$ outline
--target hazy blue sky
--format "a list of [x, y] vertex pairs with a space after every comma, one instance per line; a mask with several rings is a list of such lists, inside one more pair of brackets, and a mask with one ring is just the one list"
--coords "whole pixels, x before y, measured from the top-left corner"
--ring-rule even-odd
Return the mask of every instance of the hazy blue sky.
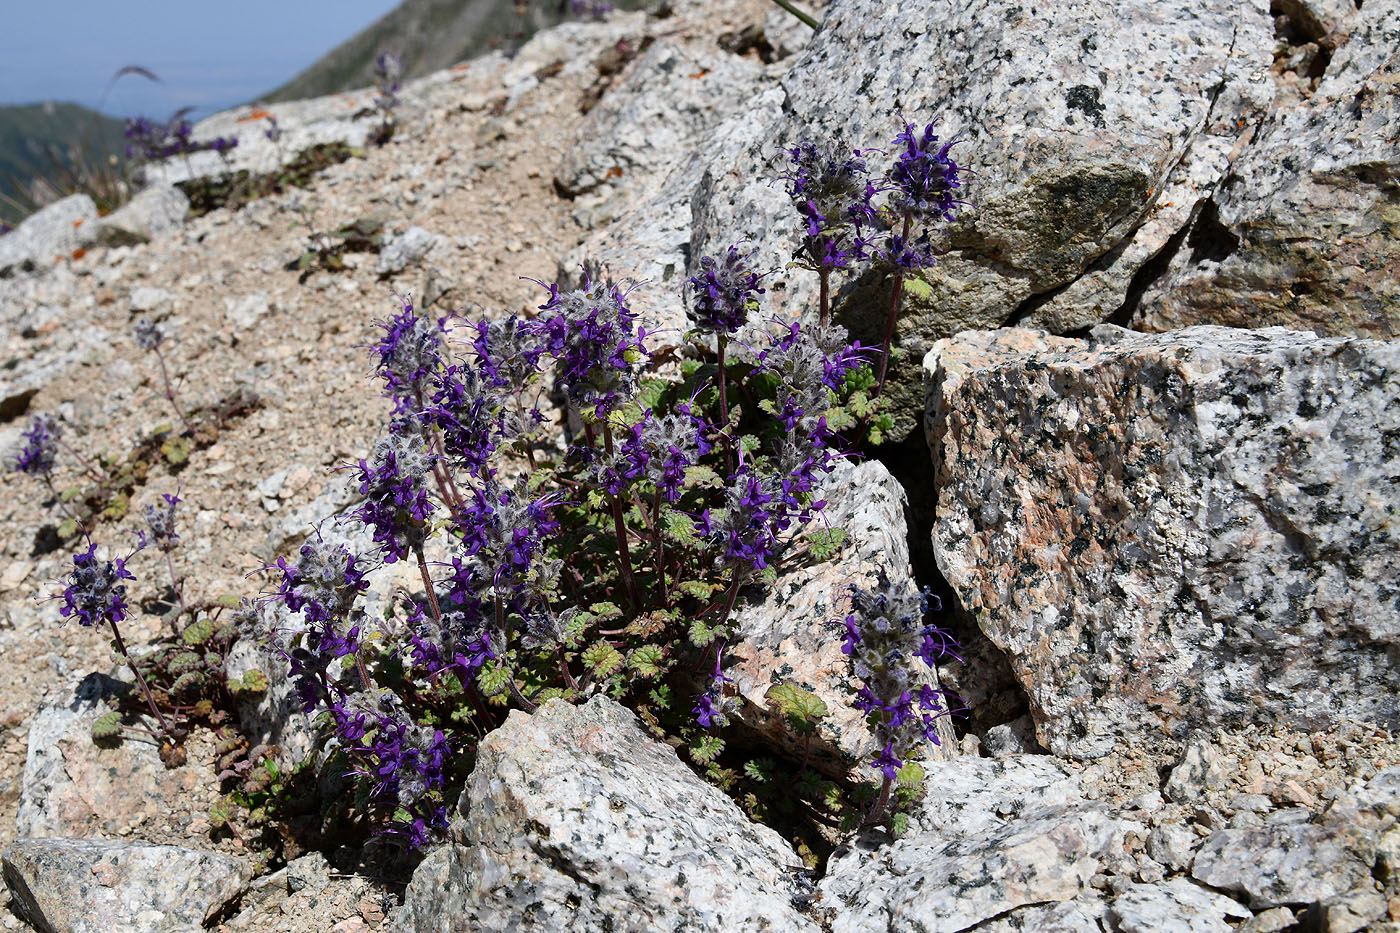
[[161, 76], [161, 85], [132, 74], [122, 78], [109, 93], [102, 110], [118, 116], [143, 115], [161, 118], [182, 107], [194, 106], [196, 117], [246, 101], [281, 84], [397, 5], [398, 0], [0, 0], [0, 105], [66, 99], [95, 107], [114, 72], [125, 65], [140, 65]]

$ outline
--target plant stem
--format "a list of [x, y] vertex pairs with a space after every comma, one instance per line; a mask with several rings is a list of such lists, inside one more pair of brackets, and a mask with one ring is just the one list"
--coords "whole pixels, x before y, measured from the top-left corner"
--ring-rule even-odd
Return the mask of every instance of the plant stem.
[[[610, 495], [610, 499], [619, 551], [619, 567], [622, 581], [634, 608], [640, 608], [641, 602], [634, 578], [626, 529], [621, 501], [619, 497]], [[606, 452], [610, 458], [615, 451], [610, 424], [605, 420], [602, 425]]]
[[662, 597], [663, 608], [670, 609], [670, 596], [666, 578], [664, 538], [659, 522], [661, 492], [658, 488], [654, 493], [653, 501], [652, 531], [657, 551], [656, 566]]
[[96, 470], [87, 459], [80, 455], [75, 449], [59, 438], [55, 437], [57, 444], [77, 460], [85, 471], [97, 481], [101, 485], [105, 485], [107, 481], [107, 477]]
[[[163, 549], [172, 584], [172, 588], [175, 592], [180, 609], [180, 619], [187, 613], [187, 609], [182, 590], [182, 586], [177, 577], [173, 563], [172, 553], [168, 547]], [[178, 637], [180, 633], [178, 623], [172, 619], [173, 633]]]
[[892, 783], [890, 777], [884, 777], [880, 792], [870, 811], [862, 821], [861, 827], [877, 824], [884, 819], [884, 812], [888, 804]]
[[169, 377], [163, 354], [158, 346], [154, 350], [158, 359], [164, 384], [166, 397], [174, 409], [185, 429], [193, 438], [194, 430], [183, 412], [178, 403]]
[[108, 620], [119, 651], [124, 657], [137, 680], [144, 694], [153, 713], [159, 722], [163, 731], [169, 735], [173, 735], [171, 728], [155, 703], [153, 696], [143, 676], [129, 654], [114, 620]]
[[[890, 353], [890, 346], [895, 323], [901, 303], [905, 270], [901, 267], [896, 270], [894, 282], [891, 291], [891, 300], [883, 335], [881, 361], [874, 396], [879, 396], [885, 383]], [[904, 218], [902, 237], [907, 242], [911, 227], [911, 214], [905, 213]]]
[[820, 323], [822, 327], [826, 327], [829, 320], [829, 290], [830, 268], [823, 266], [819, 272], [820, 290], [819, 294], [820, 306]]
[[815, 29], [819, 29], [819, 23], [810, 15], [801, 10], [787, 0], [773, 0], [774, 3], [791, 14], [800, 21], [811, 28]]
[[720, 333], [717, 338], [718, 384], [719, 400], [722, 430], [721, 438], [725, 451], [725, 461], [726, 475], [733, 472], [729, 411], [727, 397], [727, 374], [726, 367], [727, 335]]

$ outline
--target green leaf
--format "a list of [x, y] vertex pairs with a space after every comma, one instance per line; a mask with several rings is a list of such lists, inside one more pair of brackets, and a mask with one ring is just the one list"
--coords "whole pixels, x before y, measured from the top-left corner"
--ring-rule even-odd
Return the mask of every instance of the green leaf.
[[190, 691], [206, 684], [209, 680], [202, 671], [189, 671], [176, 678], [169, 691], [176, 694]]
[[120, 731], [120, 713], [116, 711], [109, 711], [96, 718], [91, 727], [91, 735], [94, 740], [110, 739], [116, 737]]
[[657, 411], [661, 409], [663, 397], [670, 386], [669, 382], [663, 379], [655, 378], [647, 378], [641, 380], [636, 396], [636, 400], [641, 409]]
[[622, 616], [622, 610], [617, 605], [611, 602], [600, 602], [592, 604], [589, 608], [589, 611], [595, 622], [600, 623], [609, 622]]
[[82, 496], [82, 489], [75, 487], [66, 489], [60, 494], [60, 500], [66, 503], [74, 501]]
[[741, 452], [747, 456], [758, 450], [761, 445], [761, 440], [756, 435], [745, 435], [739, 436], [737, 446]]
[[695, 465], [685, 469], [685, 488], [706, 487], [716, 488], [723, 485], [722, 479], [714, 469], [704, 465]]
[[182, 436], [168, 438], [163, 442], [160, 449], [162, 456], [171, 464], [175, 466], [187, 462], [191, 447], [190, 441]]
[[848, 537], [846, 530], [839, 527], [832, 527], [817, 530], [809, 534], [809, 548], [812, 555], [818, 562], [828, 561], [838, 553]]
[[921, 786], [926, 777], [926, 771], [917, 761], [909, 760], [896, 772], [896, 779], [899, 786], [904, 787]]
[[711, 628], [697, 618], [691, 622], [688, 635], [690, 641], [696, 648], [704, 648], [715, 641], [720, 631], [718, 627]]
[[242, 598], [234, 594], [221, 594], [216, 598], [215, 603], [219, 606], [230, 609], [240, 609], [242, 605]]
[[767, 699], [777, 704], [779, 709], [800, 732], [810, 731], [824, 717], [829, 714], [829, 709], [825, 703], [813, 693], [793, 683], [789, 682], [771, 686], [766, 695]]
[[640, 676], [648, 679], [656, 677], [664, 671], [665, 656], [661, 647], [656, 645], [643, 645], [631, 652], [627, 660], [627, 665]]
[[268, 679], [260, 670], [250, 670], [245, 672], [239, 681], [229, 683], [230, 690], [236, 694], [249, 693], [264, 693], [268, 688]]
[[183, 651], [174, 655], [167, 664], [167, 670], [177, 675], [196, 668], [202, 664], [202, 659], [199, 654], [191, 651]]
[[689, 747], [689, 752], [692, 759], [699, 764], [708, 764], [714, 761], [722, 751], [725, 745], [724, 741], [719, 736], [711, 734], [703, 734]]
[[909, 817], [907, 813], [897, 812], [893, 815], [892, 822], [892, 836], [897, 839], [906, 835], [909, 827]]
[[181, 636], [182, 641], [188, 645], [202, 645], [213, 635], [214, 627], [212, 620], [206, 617], [195, 622], [185, 629]]
[[759, 758], [748, 761], [744, 766], [744, 772], [751, 779], [759, 783], [766, 783], [772, 780], [777, 770], [776, 762], [769, 758]]
[[211, 827], [216, 829], [229, 823], [232, 813], [232, 804], [228, 797], [220, 797], [209, 807], [208, 818]]
[[72, 519], [67, 519], [59, 525], [57, 533], [60, 539], [66, 540], [76, 536], [79, 531], [78, 523]]
[[832, 407], [825, 414], [828, 428], [836, 432], [842, 432], [851, 428], [856, 424], [856, 420], [845, 407]]
[[700, 580], [686, 580], [678, 584], [677, 589], [684, 595], [698, 599], [706, 599], [719, 590], [724, 589], [721, 586]]
[[581, 656], [583, 661], [600, 679], [607, 678], [622, 668], [624, 661], [622, 654], [610, 644], [603, 642], [598, 642], [586, 649]]
[[493, 697], [503, 694], [506, 690], [510, 679], [508, 670], [500, 660], [493, 660], [482, 666], [475, 677], [483, 695], [487, 697]]
[[600, 510], [604, 508], [607, 504], [607, 498], [602, 490], [594, 489], [587, 492], [586, 501], [589, 507], [593, 509]]
[[698, 544], [700, 540], [695, 530], [694, 519], [678, 511], [668, 509], [662, 513], [663, 536], [670, 543], [679, 545], [683, 547], [693, 547]]

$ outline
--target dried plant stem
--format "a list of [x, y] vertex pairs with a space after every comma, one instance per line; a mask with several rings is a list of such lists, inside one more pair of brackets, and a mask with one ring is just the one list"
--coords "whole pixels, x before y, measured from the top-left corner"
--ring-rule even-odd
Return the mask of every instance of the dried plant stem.
[[169, 735], [173, 735], [171, 728], [156, 704], [146, 681], [128, 652], [115, 621], [109, 620], [110, 625], [117, 647], [135, 676], [147, 700], [151, 710], [160, 724], [163, 731]]
[[99, 472], [92, 466], [90, 462], [69, 445], [60, 438], [55, 435], [54, 439], [57, 444], [77, 460], [85, 472], [89, 475], [101, 485], [105, 485], [108, 480], [105, 474]]
[[169, 377], [168, 370], [163, 354], [157, 345], [154, 351], [157, 356], [163, 380], [165, 395], [175, 411], [186, 432], [193, 436], [194, 430], [178, 403]]
[[810, 15], [801, 10], [787, 0], [772, 0], [775, 4], [792, 15], [800, 21], [811, 28], [815, 29], [819, 28], [819, 23]]

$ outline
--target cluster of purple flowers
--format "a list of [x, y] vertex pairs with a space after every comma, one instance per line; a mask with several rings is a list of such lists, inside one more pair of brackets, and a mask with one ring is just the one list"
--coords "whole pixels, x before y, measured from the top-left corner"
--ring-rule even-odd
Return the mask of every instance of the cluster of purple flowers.
[[658, 416], [650, 409], [644, 411], [639, 421], [623, 429], [615, 452], [595, 457], [592, 465], [595, 479], [610, 495], [623, 497], [636, 481], [650, 482], [667, 502], [675, 503], [682, 494], [687, 470], [713, 448], [708, 436], [709, 425], [689, 403], [681, 403], [673, 413]]
[[538, 308], [543, 314], [533, 322], [533, 329], [541, 347], [557, 364], [557, 377], [574, 404], [602, 419], [625, 404], [635, 394], [641, 365], [649, 355], [644, 343], [646, 332], [637, 322], [637, 316], [627, 303], [627, 292], [621, 286], [586, 275], [583, 288], [561, 293], [557, 284], [548, 285], [549, 299]]
[[144, 351], [154, 351], [166, 340], [166, 334], [157, 322], [150, 318], [142, 317], [137, 320], [133, 326], [133, 338], [138, 347]]
[[48, 477], [54, 468], [59, 442], [60, 427], [52, 417], [47, 415], [37, 415], [31, 418], [30, 425], [22, 434], [22, 444], [13, 463], [17, 472]]
[[732, 678], [723, 673], [722, 665], [725, 645], [721, 645], [716, 653], [716, 666], [709, 678], [706, 692], [700, 695], [692, 711], [699, 725], [705, 728], [722, 727], [727, 724], [728, 716], [738, 707], [738, 699], [726, 695], [725, 684], [734, 682]]
[[196, 140], [192, 138], [193, 126], [178, 113], [167, 123], [161, 123], [142, 117], [128, 119], [124, 133], [127, 142], [126, 151], [127, 158], [147, 162], [157, 161], [176, 156], [205, 151], [213, 151], [222, 155], [239, 145], [237, 137], [217, 137], [207, 140]]
[[66, 579], [60, 614], [65, 618], [74, 618], [83, 626], [92, 627], [107, 623], [114, 626], [125, 618], [127, 613], [126, 586], [121, 581], [135, 578], [126, 568], [126, 562], [130, 557], [106, 561], [97, 558], [97, 546], [89, 541], [88, 551], [73, 555], [74, 569]]
[[848, 657], [853, 674], [863, 682], [854, 705], [867, 714], [879, 751], [871, 765], [891, 782], [920, 741], [939, 743], [935, 721], [948, 712], [943, 695], [922, 679], [914, 660], [921, 661], [926, 668], [933, 668], [943, 658], [955, 655], [957, 645], [948, 632], [924, 621], [929, 612], [940, 608], [936, 597], [900, 589], [883, 580], [874, 591], [852, 585], [850, 592], [851, 611], [844, 620], [846, 632], [841, 651]]
[[441, 362], [443, 322], [435, 322], [417, 313], [409, 299], [401, 298], [401, 311], [380, 325], [386, 333], [372, 348], [378, 357], [376, 368], [385, 382], [388, 394], [396, 400], [396, 411], [411, 410], [421, 405], [424, 394]]
[[359, 491], [365, 498], [364, 504], [353, 514], [371, 530], [386, 563], [393, 563], [421, 551], [426, 535], [426, 524], [433, 507], [428, 495], [426, 479], [432, 468], [433, 458], [427, 449], [420, 425], [413, 419], [400, 417], [392, 423], [388, 434], [378, 442], [369, 460], [361, 460], [358, 467]]
[[[149, 505], [145, 507], [143, 515], [149, 534], [149, 540], [154, 541], [160, 550], [167, 552], [173, 549], [179, 542], [179, 535], [176, 529], [176, 508], [181, 500], [176, 494], [163, 494], [162, 498], [166, 503], [164, 507]], [[138, 532], [140, 543], [144, 547], [148, 540], [145, 532]]]
[[731, 245], [723, 257], [703, 256], [700, 261], [701, 272], [688, 280], [693, 298], [693, 312], [698, 328], [703, 332], [732, 337], [745, 324], [758, 295], [763, 294], [765, 290], [759, 286], [763, 276], [750, 268], [751, 257], [741, 253], [737, 245]]

